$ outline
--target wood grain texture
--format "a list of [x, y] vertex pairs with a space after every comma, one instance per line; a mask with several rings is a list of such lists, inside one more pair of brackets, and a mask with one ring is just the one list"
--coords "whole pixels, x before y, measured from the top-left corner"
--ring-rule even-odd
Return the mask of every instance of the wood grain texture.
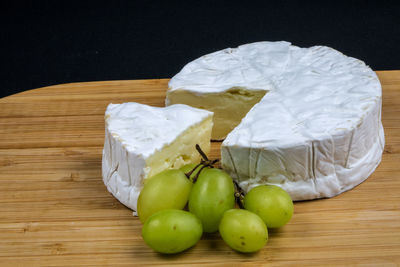
[[[241, 265], [268, 265], [317, 266], [326, 265], [397, 266], [400, 262], [400, 71], [378, 71], [383, 87], [383, 121], [386, 139], [386, 145], [382, 163], [369, 179], [352, 190], [333, 198], [295, 203], [295, 213], [290, 223], [279, 230], [270, 231], [270, 240], [266, 247], [257, 253], [249, 255], [234, 252], [224, 244], [218, 234], [205, 235], [195, 247], [180, 255], [164, 256], [156, 253], [146, 246], [141, 237], [141, 223], [131, 212], [108, 193], [101, 179], [101, 156], [104, 134], [103, 115], [107, 104], [132, 101], [163, 107], [168, 79], [152, 80], [116, 81], [66, 84], [32, 90], [0, 99], [0, 266], [81, 266], [180, 264]], [[211, 158], [219, 157], [219, 144], [213, 143]]]

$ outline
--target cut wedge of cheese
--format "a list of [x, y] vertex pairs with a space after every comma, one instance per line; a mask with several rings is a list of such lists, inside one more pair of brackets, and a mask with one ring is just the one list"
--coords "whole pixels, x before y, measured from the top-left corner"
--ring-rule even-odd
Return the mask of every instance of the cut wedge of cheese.
[[261, 42], [243, 45], [236, 48], [229, 48], [206, 55], [191, 62], [170, 80], [165, 104], [183, 103], [215, 112], [215, 126], [213, 132], [213, 139], [220, 139], [227, 135], [221, 147], [221, 165], [238, 183], [246, 191], [259, 184], [272, 184], [280, 186], [290, 194], [293, 200], [304, 200], [334, 196], [352, 188], [362, 182], [373, 172], [380, 162], [384, 146], [384, 135], [381, 119], [381, 85], [375, 73], [361, 61], [347, 56], [331, 48], [323, 46], [316, 46], [309, 48], [302, 48], [283, 42]]
[[199, 144], [205, 153], [209, 153], [212, 124], [213, 113], [184, 105], [174, 105], [163, 108], [134, 103], [125, 103], [121, 104], [110, 104], [105, 113], [105, 142], [103, 151], [102, 166], [103, 180], [109, 191], [122, 203], [133, 210], [137, 210], [137, 198], [146, 179], [168, 168], [179, 168], [185, 164], [200, 162], [200, 156], [194, 145]]

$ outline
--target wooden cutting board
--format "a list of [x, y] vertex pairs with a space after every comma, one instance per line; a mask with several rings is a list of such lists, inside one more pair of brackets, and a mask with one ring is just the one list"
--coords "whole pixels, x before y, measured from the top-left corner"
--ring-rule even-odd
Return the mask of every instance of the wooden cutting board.
[[[271, 230], [269, 243], [259, 253], [243, 254], [235, 252], [225, 245], [218, 234], [205, 235], [195, 247], [182, 254], [167, 256], [156, 253], [146, 246], [141, 236], [141, 224], [137, 217], [132, 217], [132, 211], [126, 208], [110, 195], [103, 184], [101, 176], [101, 156], [104, 134], [103, 115], [107, 104], [132, 101], [163, 107], [168, 79], [100, 82], [65, 84], [37, 89], [0, 99], [0, 266], [69, 266], [88, 265], [101, 266], [113, 265], [195, 264], [232, 265], [261, 264], [306, 266], [323, 265], [371, 265], [380, 266], [400, 264], [400, 71], [380, 71], [379, 76], [383, 86], [383, 121], [386, 139], [386, 147], [381, 164], [369, 179], [352, 190], [333, 198], [295, 203], [295, 213], [290, 223], [279, 230]], [[219, 157], [219, 144], [214, 142], [211, 158]]]

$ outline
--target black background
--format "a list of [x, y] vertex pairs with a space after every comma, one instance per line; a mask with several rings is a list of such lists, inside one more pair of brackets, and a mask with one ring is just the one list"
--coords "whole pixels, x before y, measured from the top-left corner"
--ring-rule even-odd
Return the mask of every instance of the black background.
[[204, 54], [228, 47], [234, 47], [246, 43], [266, 40], [270, 41], [285, 40], [302, 47], [317, 45], [325, 45], [330, 46], [346, 54], [363, 60], [375, 70], [400, 69], [400, 1], [348, 1], [343, 3], [320, 1], [302, 1], [125, 1], [110, 1], [106, 4], [98, 1], [83, 1], [78, 4], [58, 1], [46, 2], [30, 1], [3, 3], [1, 7], [1, 40], [0, 44], [1, 62], [1, 77], [0, 81], [1, 97], [29, 89], [68, 82], [131, 79], [169, 78], [175, 74], [188, 62]]

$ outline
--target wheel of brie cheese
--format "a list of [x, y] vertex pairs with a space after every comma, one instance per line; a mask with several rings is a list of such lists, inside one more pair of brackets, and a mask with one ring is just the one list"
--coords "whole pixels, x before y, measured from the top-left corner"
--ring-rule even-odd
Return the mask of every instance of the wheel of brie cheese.
[[363, 181], [373, 172], [380, 162], [384, 146], [384, 135], [381, 119], [381, 85], [375, 73], [361, 61], [343, 54], [329, 47], [319, 46], [308, 48], [300, 48], [287, 42], [258, 42], [215, 52], [201, 57], [189, 63], [176, 75], [170, 81], [165, 105], [181, 103], [215, 112], [212, 139], [224, 139], [221, 148], [222, 168], [228, 172], [246, 192], [259, 184], [272, 184], [280, 186], [290, 194], [293, 200], [304, 200], [335, 196], [354, 187]]
[[213, 113], [208, 111], [184, 105], [174, 105], [163, 108], [134, 103], [124, 103], [122, 104], [109, 104], [105, 113], [105, 140], [102, 161], [102, 172], [103, 180], [108, 190], [122, 203], [133, 210], [137, 210], [137, 199], [146, 179], [166, 169], [173, 168], [179, 168], [186, 164], [200, 161], [200, 156], [194, 145], [199, 144], [205, 153], [209, 153]]

